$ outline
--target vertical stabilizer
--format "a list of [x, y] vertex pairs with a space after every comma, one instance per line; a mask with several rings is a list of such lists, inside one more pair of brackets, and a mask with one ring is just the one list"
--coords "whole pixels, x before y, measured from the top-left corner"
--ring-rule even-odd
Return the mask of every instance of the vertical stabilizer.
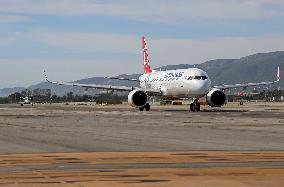
[[144, 72], [145, 74], [149, 74], [153, 71], [152, 70], [149, 63], [149, 58], [148, 54], [147, 49], [146, 41], [144, 36], [142, 36], [142, 44], [143, 58]]

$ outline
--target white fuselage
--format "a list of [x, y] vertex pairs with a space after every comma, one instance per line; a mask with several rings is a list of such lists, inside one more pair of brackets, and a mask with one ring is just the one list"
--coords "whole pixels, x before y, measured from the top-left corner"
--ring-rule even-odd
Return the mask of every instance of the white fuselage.
[[164, 96], [190, 96], [188, 97], [202, 96], [206, 95], [210, 91], [211, 82], [206, 72], [200, 69], [196, 68], [190, 68], [188, 69], [184, 69], [164, 71], [154, 71], [149, 74], [144, 74], [139, 77], [140, 83], [141, 88], [156, 89], [161, 90]]

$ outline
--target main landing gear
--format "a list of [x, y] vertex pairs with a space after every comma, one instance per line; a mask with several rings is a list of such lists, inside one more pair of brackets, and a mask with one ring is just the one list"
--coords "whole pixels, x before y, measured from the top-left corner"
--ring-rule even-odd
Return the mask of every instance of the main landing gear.
[[150, 111], [150, 104], [148, 103], [144, 106], [139, 108], [140, 111], [143, 111], [145, 108], [146, 111]]
[[200, 110], [200, 105], [199, 101], [198, 103], [199, 99], [194, 99], [193, 103], [190, 104], [190, 111], [197, 112], [201, 111]]

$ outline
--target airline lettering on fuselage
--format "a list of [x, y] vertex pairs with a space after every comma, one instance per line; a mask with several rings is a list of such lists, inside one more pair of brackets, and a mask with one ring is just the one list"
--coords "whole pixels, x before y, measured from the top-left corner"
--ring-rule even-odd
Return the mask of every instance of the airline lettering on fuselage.
[[178, 72], [174, 73], [167, 73], [164, 77], [164, 79], [173, 78], [179, 78], [183, 76], [184, 72]]
[[147, 88], [151, 88], [151, 86], [150, 82], [151, 82], [149, 78], [150, 77], [146, 77], [144, 81], [145, 81], [145, 87]]
[[171, 73], [166, 73], [164, 76], [160, 77], [152, 77], [154, 78], [150, 77], [150, 78], [148, 77], [144, 79], [145, 83], [154, 82], [160, 81], [161, 82], [171, 81], [183, 79], [187, 79], [184, 76], [184, 72], [178, 72], [174, 73], [170, 72]]

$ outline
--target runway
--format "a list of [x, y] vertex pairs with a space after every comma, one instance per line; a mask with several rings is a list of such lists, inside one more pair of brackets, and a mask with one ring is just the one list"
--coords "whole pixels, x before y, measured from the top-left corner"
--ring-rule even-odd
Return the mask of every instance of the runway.
[[34, 107], [26, 106], [22, 108], [17, 105], [0, 105], [0, 153], [32, 153], [55, 152], [63, 152], [132, 151], [181, 151], [204, 150], [258, 150], [263, 151], [265, 150], [284, 151], [284, 104], [270, 103], [245, 104], [245, 106], [239, 106], [233, 103], [219, 110], [207, 108], [203, 108], [203, 112], [197, 113], [188, 112], [188, 106], [153, 106], [150, 112], [140, 112], [126, 105], [103, 106], [65, 105], [35, 105]]
[[238, 187], [242, 186], [251, 187], [256, 186], [260, 187], [263, 186], [278, 187], [283, 185], [284, 181], [284, 152], [235, 152], [213, 151], [196, 151], [194, 152], [120, 152], [64, 153], [26, 154], [0, 155], [0, 186], [97, 186], [133, 187], [138, 186], [163, 186], [167, 187], [174, 186], [216, 186], [223, 187], [231, 186]]
[[26, 106], [22, 108], [16, 105], [0, 105], [0, 186], [124, 186], [192, 186], [196, 187], [217, 186], [251, 187], [260, 186], [278, 187], [284, 184], [284, 103], [247, 103], [243, 106], [233, 103], [219, 110], [203, 107], [201, 113], [193, 113], [188, 111], [188, 106], [153, 106], [151, 112], [140, 112], [126, 105], [108, 106], [96, 106], [76, 103], [67, 105], [61, 104]]

